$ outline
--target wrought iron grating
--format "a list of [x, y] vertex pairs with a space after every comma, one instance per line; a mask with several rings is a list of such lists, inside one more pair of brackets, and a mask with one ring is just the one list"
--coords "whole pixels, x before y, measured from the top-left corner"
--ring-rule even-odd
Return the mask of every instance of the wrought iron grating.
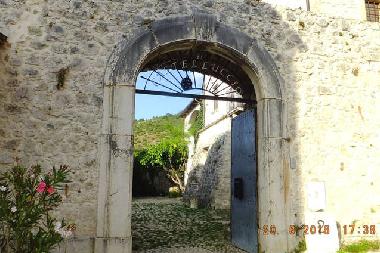
[[200, 51], [196, 52], [190, 51], [176, 51], [160, 55], [146, 64], [140, 73], [138, 79], [136, 93], [143, 94], [171, 96], [174, 97], [183, 97], [201, 99], [216, 100], [254, 104], [257, 102], [249, 96], [255, 93], [250, 79], [241, 69], [239, 65], [205, 51]]

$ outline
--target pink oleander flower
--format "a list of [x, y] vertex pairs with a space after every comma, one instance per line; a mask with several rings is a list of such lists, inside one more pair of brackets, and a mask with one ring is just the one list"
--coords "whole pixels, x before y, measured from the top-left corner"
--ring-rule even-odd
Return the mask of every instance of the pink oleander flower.
[[49, 186], [47, 189], [48, 194], [53, 194], [55, 191], [56, 190], [52, 187], [54, 186]]
[[38, 186], [36, 190], [39, 194], [40, 193], [44, 192], [46, 187], [46, 183], [43, 181], [41, 181]]

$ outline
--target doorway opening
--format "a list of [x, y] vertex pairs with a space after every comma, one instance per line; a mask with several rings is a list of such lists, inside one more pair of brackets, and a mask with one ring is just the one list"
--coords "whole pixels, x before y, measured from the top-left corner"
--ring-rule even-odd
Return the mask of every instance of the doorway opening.
[[[226, 49], [207, 43], [182, 42], [160, 48], [151, 53], [141, 66], [136, 82], [136, 118], [134, 128], [134, 164], [133, 173], [132, 236], [133, 248], [136, 252], [156, 248], [187, 247], [194, 248], [195, 252], [202, 250], [237, 252], [244, 250], [251, 253], [256, 253], [258, 249], [257, 223], [256, 104], [254, 87], [250, 78], [243, 69], [241, 64]], [[168, 103], [162, 97], [176, 99]]]
[[[132, 175], [133, 169], [133, 143], [134, 101], [136, 90], [135, 84], [139, 72], [144, 71], [146, 67], [166, 53], [181, 51], [206, 51], [230, 61], [232, 67], [242, 74], [236, 75], [248, 81], [239, 83], [242, 99], [257, 100], [257, 153], [258, 187], [258, 219], [260, 227], [270, 224], [275, 224], [277, 228], [276, 236], [270, 237], [259, 234], [260, 251], [285, 252], [294, 240], [288, 233], [288, 218], [287, 213], [290, 207], [286, 200], [288, 195], [285, 181], [286, 165], [284, 161], [288, 146], [284, 141], [287, 132], [285, 116], [288, 102], [283, 98], [284, 82], [272, 57], [258, 41], [250, 36], [219, 21], [216, 16], [195, 12], [190, 15], [171, 17], [154, 21], [142, 27], [130, 37], [123, 40], [115, 46], [108, 60], [104, 75], [103, 88], [104, 93], [102, 134], [100, 138], [99, 181], [97, 223], [97, 238], [95, 247], [107, 252], [131, 252]], [[204, 151], [211, 150], [212, 146], [205, 146]]]

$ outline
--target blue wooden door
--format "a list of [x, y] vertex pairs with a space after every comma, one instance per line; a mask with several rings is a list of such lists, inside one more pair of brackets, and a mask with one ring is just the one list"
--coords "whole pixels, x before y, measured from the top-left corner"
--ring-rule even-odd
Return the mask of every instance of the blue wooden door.
[[254, 110], [249, 110], [240, 114], [232, 120], [231, 145], [231, 196], [231, 231], [232, 243], [236, 246], [250, 253], [258, 253], [258, 237], [257, 214], [257, 198], [256, 147], [256, 123]]

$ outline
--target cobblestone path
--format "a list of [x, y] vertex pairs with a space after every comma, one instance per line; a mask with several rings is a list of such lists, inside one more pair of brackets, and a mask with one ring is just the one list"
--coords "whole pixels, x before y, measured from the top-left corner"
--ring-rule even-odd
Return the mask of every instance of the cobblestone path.
[[133, 201], [132, 224], [133, 247], [134, 253], [238, 253], [243, 253], [243, 251], [237, 249], [230, 244], [229, 225], [229, 212], [221, 210], [199, 209], [192, 209], [184, 205], [179, 199], [157, 198], [150, 198], [148, 199], [136, 199]]

